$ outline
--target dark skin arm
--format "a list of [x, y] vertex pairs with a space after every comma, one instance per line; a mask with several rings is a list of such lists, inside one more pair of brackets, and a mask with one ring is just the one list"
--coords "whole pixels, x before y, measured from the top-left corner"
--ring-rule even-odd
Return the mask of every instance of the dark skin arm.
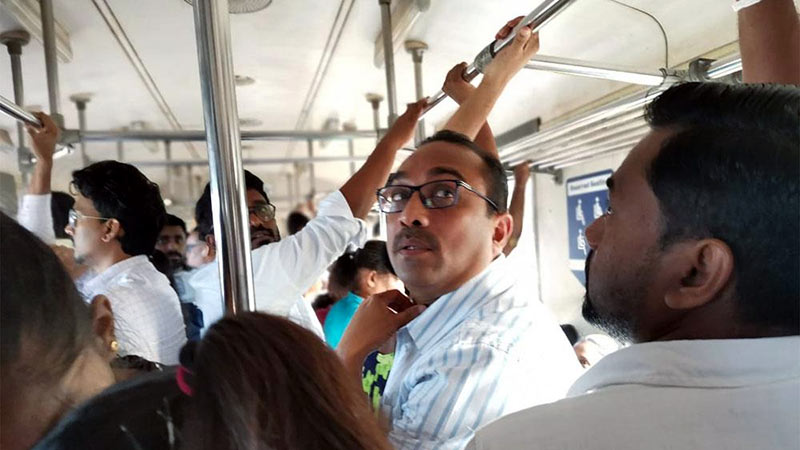
[[427, 103], [427, 98], [414, 103], [409, 104], [405, 113], [399, 117], [379, 143], [363, 165], [340, 189], [348, 204], [354, 217], [365, 219], [376, 199], [375, 191], [386, 183], [392, 167], [397, 152], [404, 144], [412, 139], [419, 116]]
[[514, 168], [515, 185], [513, 191], [509, 208], [509, 212], [513, 219], [513, 227], [511, 236], [503, 252], [507, 256], [515, 248], [522, 233], [524, 212], [524, 207], [527, 183], [530, 176], [529, 162], [525, 161]]
[[800, 21], [792, 0], [763, 0], [759, 3], [738, 11], [739, 31], [739, 42], [743, 68], [743, 82], [748, 83], [767, 83], [800, 84]]
[[37, 160], [29, 186], [28, 193], [32, 195], [43, 195], [51, 193], [51, 183], [53, 160], [56, 144], [60, 135], [60, 130], [53, 120], [46, 114], [39, 112], [34, 114], [43, 124], [42, 128], [30, 125], [26, 125], [27, 130], [31, 140], [33, 153]]
[[[463, 104], [474, 92], [477, 89], [464, 79], [462, 75], [467, 67], [467, 63], [463, 62], [451, 68], [447, 75], [442, 90], [459, 105]], [[479, 147], [486, 150], [494, 157], [499, 158], [497, 146], [491, 129], [488, 122], [484, 121], [474, 140]]]

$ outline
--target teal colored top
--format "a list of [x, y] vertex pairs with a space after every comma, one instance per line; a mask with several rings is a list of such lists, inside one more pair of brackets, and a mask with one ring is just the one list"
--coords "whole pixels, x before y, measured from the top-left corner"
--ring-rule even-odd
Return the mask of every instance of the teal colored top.
[[332, 348], [336, 348], [345, 330], [363, 299], [350, 291], [348, 295], [338, 301], [331, 307], [326, 319], [323, 327], [325, 336], [327, 342]]

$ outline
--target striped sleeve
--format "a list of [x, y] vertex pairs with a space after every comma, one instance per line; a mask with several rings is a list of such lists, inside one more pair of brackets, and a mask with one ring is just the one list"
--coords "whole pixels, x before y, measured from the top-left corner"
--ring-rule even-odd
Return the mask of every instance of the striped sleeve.
[[397, 449], [462, 449], [471, 438], [477, 428], [503, 415], [508, 395], [518, 387], [511, 381], [520, 379], [515, 375], [519, 370], [514, 362], [510, 363], [508, 354], [489, 345], [478, 343], [468, 343], [456, 345], [432, 356], [422, 370], [413, 376], [408, 394], [394, 418], [389, 438]]

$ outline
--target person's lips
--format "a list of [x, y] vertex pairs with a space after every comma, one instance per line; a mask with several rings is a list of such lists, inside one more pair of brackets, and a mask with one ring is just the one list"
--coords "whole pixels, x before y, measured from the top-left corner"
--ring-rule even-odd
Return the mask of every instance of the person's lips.
[[404, 256], [414, 256], [424, 254], [436, 250], [438, 247], [435, 238], [428, 233], [418, 232], [420, 231], [412, 232], [407, 231], [399, 233], [393, 247], [394, 252]]
[[257, 245], [262, 245], [262, 244], [275, 242], [277, 240], [277, 236], [271, 230], [259, 229], [251, 230], [251, 247], [255, 247]]

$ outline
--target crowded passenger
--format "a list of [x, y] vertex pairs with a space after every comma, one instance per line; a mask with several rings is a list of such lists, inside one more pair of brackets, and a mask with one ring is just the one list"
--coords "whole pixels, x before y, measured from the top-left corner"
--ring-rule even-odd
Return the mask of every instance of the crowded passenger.
[[186, 239], [185, 253], [186, 265], [193, 269], [197, 269], [205, 265], [215, 261], [215, 248], [207, 244], [205, 240], [205, 236], [201, 236], [198, 228], [194, 228], [188, 235]]
[[527, 183], [530, 177], [530, 169], [528, 161], [518, 164], [513, 170], [514, 178], [514, 187], [509, 206], [509, 213], [513, 219], [513, 228], [507, 244], [503, 251], [507, 257], [516, 247], [522, 234], [524, 219], [524, 207], [527, 187]]
[[[317, 213], [297, 234], [281, 239], [275, 218], [275, 206], [271, 204], [262, 180], [250, 172], [245, 170], [246, 199], [249, 212], [253, 273], [257, 310], [288, 318], [324, 338], [322, 327], [310, 304], [302, 297], [322, 275], [330, 264], [344, 252], [350, 244], [360, 247], [366, 241], [367, 229], [364, 220], [374, 203], [374, 193], [387, 179], [398, 149], [412, 138], [416, 123], [425, 102], [421, 101], [410, 105], [407, 110], [384, 136], [362, 167], [338, 190], [330, 194], [319, 203]], [[189, 282], [195, 292], [195, 302], [202, 311], [206, 329], [223, 315], [223, 303], [217, 268], [212, 263], [197, 270]], [[196, 220], [201, 233], [212, 246], [214, 242], [210, 184], [196, 204]]]
[[[165, 276], [158, 272], [147, 258], [152, 253], [166, 213], [158, 187], [133, 166], [113, 161], [102, 161], [72, 173], [71, 188], [76, 199], [65, 232], [73, 238], [74, 250], [57, 247], [57, 253], [71, 274], [83, 273], [76, 283], [87, 302], [99, 294], [108, 297], [114, 312], [115, 330], [121, 356], [133, 355], [154, 363], [177, 364], [180, 347], [187, 341], [178, 298]], [[20, 223], [50, 245], [55, 242], [50, 204], [50, 190], [53, 155], [60, 132], [55, 123], [44, 113], [36, 115], [44, 125], [40, 128], [28, 127], [34, 153], [37, 159], [28, 192], [24, 197], [18, 218]]]
[[580, 363], [585, 369], [598, 363], [602, 358], [619, 349], [619, 344], [611, 337], [601, 334], [594, 333], [586, 336], [575, 343], [573, 347]]
[[57, 258], [47, 246], [4, 214], [0, 214], [0, 324], [0, 447], [8, 450], [29, 449], [66, 413], [115, 382], [115, 378], [109, 363], [116, 353], [117, 343], [113, 337], [113, 322], [107, 300], [99, 296], [89, 307], [82, 299], [69, 276]]
[[166, 214], [166, 220], [158, 236], [156, 243], [155, 248], [165, 254], [169, 260], [172, 267], [172, 272], [176, 272], [189, 270], [185, 261], [185, 253], [187, 242], [187, 230], [185, 222], [177, 216], [170, 214]]
[[[587, 320], [632, 345], [603, 358], [572, 386], [567, 399], [510, 415], [478, 431], [468, 448], [481, 449], [536, 448], [572, 448], [621, 449], [649, 447], [743, 449], [783, 449], [800, 447], [800, 302], [800, 230], [798, 226], [800, 195], [800, 90], [795, 86], [755, 84], [733, 85], [689, 83], [672, 87], [647, 107], [646, 117], [651, 129], [608, 181], [610, 204], [607, 213], [586, 229], [592, 252], [586, 262], [587, 287], [582, 313]], [[791, 0], [754, 2], [739, 12], [744, 82], [799, 82], [800, 78], [800, 51], [777, 60], [786, 48], [800, 49], [800, 22]]]
[[232, 317], [227, 317], [212, 325], [198, 345], [188, 347], [181, 357], [187, 374], [181, 384], [190, 396], [191, 408], [182, 432], [187, 449], [252, 449], [259, 448], [292, 449], [372, 450], [391, 448], [359, 389], [350, 383], [338, 358], [314, 333], [285, 319], [261, 313], [245, 313]]
[[[519, 288], [502, 252], [507, 244], [513, 224], [507, 209], [507, 188], [505, 171], [493, 152], [481, 148], [470, 139], [454, 131], [449, 121], [445, 129], [423, 142], [377, 194], [380, 208], [387, 216], [389, 259], [413, 300], [406, 300], [397, 290], [373, 296], [363, 301], [336, 349], [355, 382], [360, 380], [364, 358], [396, 334], [393, 365], [381, 400], [381, 410], [390, 422], [389, 439], [396, 448], [462, 448], [478, 427], [511, 412], [561, 398], [581, 369], [561, 329], [543, 306], [526, 291]], [[532, 57], [538, 47], [538, 37], [526, 28], [488, 66], [479, 87], [461, 102], [460, 112], [484, 90], [498, 94], [518, 70]], [[474, 134], [489, 128], [484, 121], [492, 105], [481, 105], [473, 114], [482, 116]]]
[[393, 289], [402, 290], [402, 286], [392, 268], [385, 241], [372, 240], [365, 243], [364, 247], [352, 252], [347, 252], [334, 263], [338, 270], [345, 272], [347, 294], [333, 304], [326, 316], [323, 329], [327, 343], [333, 348], [337, 347], [343, 333], [364, 298]]

